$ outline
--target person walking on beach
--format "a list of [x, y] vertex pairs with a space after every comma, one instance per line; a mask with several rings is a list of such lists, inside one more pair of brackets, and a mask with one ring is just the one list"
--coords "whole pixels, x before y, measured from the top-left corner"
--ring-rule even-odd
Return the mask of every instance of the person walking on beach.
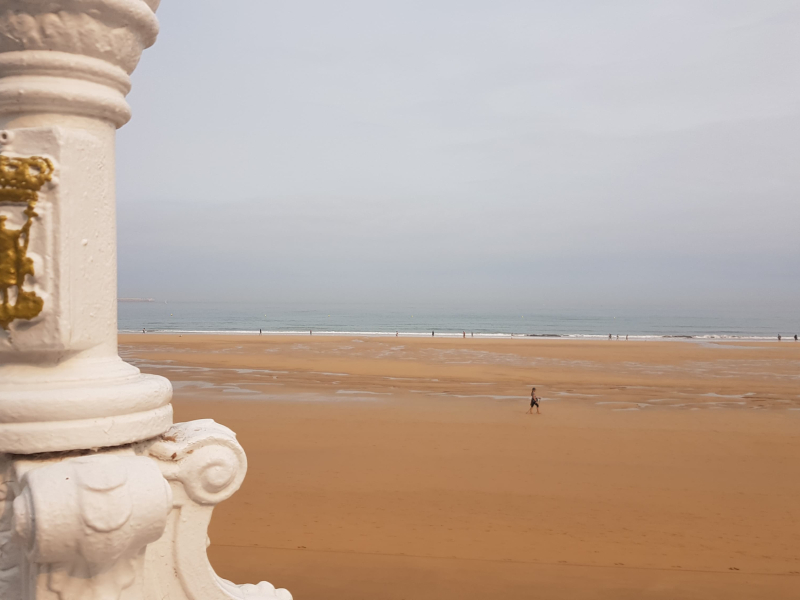
[[262, 335], [262, 330], [260, 327], [259, 331], [259, 335]]
[[436, 336], [435, 335], [434, 331], [432, 329], [432, 337]]
[[539, 408], [539, 404], [540, 398], [536, 394], [536, 387], [532, 387], [530, 408], [527, 414], [531, 414], [535, 406], [536, 409], [536, 414], [541, 414]]
[[463, 333], [463, 337], [464, 339], [466, 338], [466, 334], [464, 330], [462, 333]]
[[781, 341], [781, 336], [779, 333], [778, 337], [778, 341]]
[[794, 336], [794, 341], [798, 342], [796, 341], [798, 341], [798, 336], [796, 333]]

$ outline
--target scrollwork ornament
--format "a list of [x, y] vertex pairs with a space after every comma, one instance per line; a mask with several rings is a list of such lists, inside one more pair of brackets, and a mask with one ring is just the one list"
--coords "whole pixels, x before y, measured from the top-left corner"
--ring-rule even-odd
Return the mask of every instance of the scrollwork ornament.
[[215, 505], [231, 496], [240, 487], [247, 469], [246, 455], [229, 429], [216, 423], [212, 420], [207, 419], [174, 425], [150, 450], [150, 454], [159, 459], [167, 461], [173, 465], [164, 475], [169, 479], [180, 481], [190, 498], [200, 504]]
[[[175, 594], [175, 598], [191, 600], [291, 600], [292, 596], [288, 591], [263, 581], [257, 584], [236, 585], [217, 576], [206, 557], [207, 529], [215, 505], [231, 496], [241, 485], [247, 468], [246, 457], [233, 432], [209, 419], [186, 423], [176, 424], [159, 439], [142, 446], [139, 451], [157, 460], [166, 479], [173, 483], [175, 502], [174, 526], [154, 547], [153, 556], [159, 557], [148, 564], [152, 570], [171, 570], [176, 573], [180, 582], [180, 592]], [[152, 597], [156, 599], [157, 589], [152, 589]]]

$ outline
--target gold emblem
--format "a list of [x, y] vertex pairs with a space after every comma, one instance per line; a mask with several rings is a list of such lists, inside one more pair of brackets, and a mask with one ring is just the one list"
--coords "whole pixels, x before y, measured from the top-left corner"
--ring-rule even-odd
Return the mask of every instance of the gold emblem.
[[54, 169], [51, 160], [42, 157], [14, 158], [0, 155], [0, 206], [15, 205], [26, 205], [22, 214], [27, 218], [21, 229], [10, 229], [6, 226], [7, 216], [0, 214], [0, 291], [2, 295], [2, 304], [0, 304], [0, 326], [7, 330], [14, 319], [33, 319], [42, 311], [44, 301], [32, 291], [23, 290], [26, 276], [34, 274], [33, 260], [26, 256], [33, 219], [39, 215], [34, 211], [38, 196], [38, 192], [45, 183], [51, 180]]

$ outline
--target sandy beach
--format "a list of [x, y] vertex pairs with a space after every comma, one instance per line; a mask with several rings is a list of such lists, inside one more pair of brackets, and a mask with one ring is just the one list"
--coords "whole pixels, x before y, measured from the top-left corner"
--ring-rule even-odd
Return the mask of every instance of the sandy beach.
[[[216, 510], [210, 531], [210, 557], [219, 575], [241, 583], [264, 578], [291, 591], [297, 600], [545, 598], [559, 599], [798, 598], [800, 587], [800, 342], [592, 341], [324, 336], [127, 335], [120, 336], [120, 354], [145, 372], [164, 375], [174, 382], [175, 421], [211, 418], [232, 428], [247, 452], [250, 470], [241, 490]], [[526, 415], [532, 385], [543, 399], [541, 415]]]

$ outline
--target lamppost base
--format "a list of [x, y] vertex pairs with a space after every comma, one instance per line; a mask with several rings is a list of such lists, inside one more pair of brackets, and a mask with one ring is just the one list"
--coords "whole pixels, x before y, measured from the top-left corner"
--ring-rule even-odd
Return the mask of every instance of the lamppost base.
[[247, 459], [233, 432], [209, 419], [174, 425], [162, 436], [129, 445], [97, 451], [24, 456], [0, 455], [0, 597], [4, 600], [171, 600], [292, 600], [291, 593], [267, 583], [236, 585], [217, 576], [206, 557], [207, 531], [214, 506], [232, 495], [240, 486], [246, 473]]

